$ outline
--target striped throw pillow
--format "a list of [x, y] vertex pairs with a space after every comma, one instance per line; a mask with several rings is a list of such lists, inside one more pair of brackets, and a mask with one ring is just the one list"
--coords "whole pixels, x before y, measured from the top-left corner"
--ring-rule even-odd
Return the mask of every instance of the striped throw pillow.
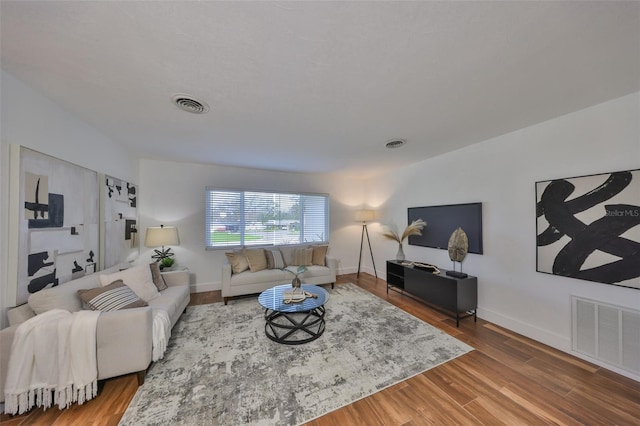
[[114, 311], [124, 309], [139, 307], [148, 306], [147, 302], [140, 299], [129, 287], [124, 284], [122, 280], [118, 280], [106, 286], [97, 288], [78, 290], [78, 294], [82, 301], [89, 306], [91, 310], [110, 311]]
[[286, 266], [281, 252], [277, 249], [273, 250], [265, 250], [266, 257], [267, 259], [268, 269], [281, 269]]

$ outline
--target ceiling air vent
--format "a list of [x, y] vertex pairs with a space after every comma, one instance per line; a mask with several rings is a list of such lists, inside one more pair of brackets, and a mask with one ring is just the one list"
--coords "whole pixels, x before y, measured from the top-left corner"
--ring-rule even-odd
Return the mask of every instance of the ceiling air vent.
[[180, 109], [190, 113], [199, 114], [203, 114], [209, 111], [209, 106], [204, 102], [199, 100], [192, 96], [183, 94], [177, 94], [172, 97], [173, 103]]
[[406, 144], [406, 140], [400, 139], [396, 139], [388, 141], [385, 145], [387, 147], [386, 148], [390, 149], [399, 148]]

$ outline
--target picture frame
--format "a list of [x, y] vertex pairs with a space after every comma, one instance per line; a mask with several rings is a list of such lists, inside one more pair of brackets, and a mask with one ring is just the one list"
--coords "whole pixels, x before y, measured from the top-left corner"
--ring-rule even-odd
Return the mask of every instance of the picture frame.
[[535, 182], [536, 202], [536, 270], [539, 272], [636, 289], [640, 289], [640, 169], [613, 172]]
[[61, 285], [70, 280], [95, 272], [99, 253], [99, 216], [98, 177], [97, 172], [19, 145], [10, 145], [10, 204], [13, 208], [9, 213], [10, 228], [9, 239], [9, 280], [16, 285], [9, 290], [9, 298], [18, 305], [26, 302], [30, 294], [54, 286]]
[[100, 175], [102, 208], [101, 213], [101, 237], [102, 245], [100, 269], [105, 269], [124, 262], [131, 262], [139, 257], [139, 236], [137, 226], [137, 208], [138, 186], [124, 180], [107, 175]]

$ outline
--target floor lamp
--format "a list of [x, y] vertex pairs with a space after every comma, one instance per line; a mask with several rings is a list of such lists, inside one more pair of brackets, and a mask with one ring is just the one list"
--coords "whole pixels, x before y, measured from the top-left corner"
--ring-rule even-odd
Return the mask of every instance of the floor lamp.
[[372, 210], [361, 210], [356, 212], [356, 221], [362, 222], [362, 229], [360, 250], [358, 267], [357, 278], [359, 278], [361, 268], [361, 264], [362, 252], [365, 233], [367, 240], [368, 244], [375, 275], [377, 280], [377, 273], [374, 259], [369, 236], [367, 226], [367, 221], [373, 220], [375, 216], [375, 212]]

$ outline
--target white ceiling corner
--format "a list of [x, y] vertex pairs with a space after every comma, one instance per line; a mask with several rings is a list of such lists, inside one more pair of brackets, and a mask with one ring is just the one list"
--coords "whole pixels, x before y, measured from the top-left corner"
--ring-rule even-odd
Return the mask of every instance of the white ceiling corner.
[[[425, 2], [199, 2], [55, 1], [4, 1], [0, 2], [1, 67], [115, 140], [145, 157], [290, 171], [373, 173], [427, 158], [640, 90], [640, 3], [611, 1]], [[210, 104], [210, 112], [203, 115], [187, 114], [170, 103], [175, 93], [188, 93]], [[409, 141], [402, 149], [387, 151], [383, 144], [394, 137]]]

